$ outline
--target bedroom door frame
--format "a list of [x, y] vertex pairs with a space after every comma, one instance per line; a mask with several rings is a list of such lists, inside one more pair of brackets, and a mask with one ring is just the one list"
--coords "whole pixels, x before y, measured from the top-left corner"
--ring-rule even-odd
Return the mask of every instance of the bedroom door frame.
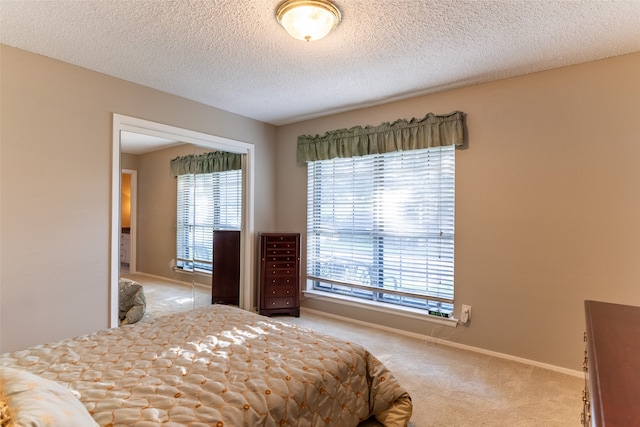
[[255, 298], [254, 273], [255, 234], [254, 223], [255, 173], [255, 148], [253, 144], [223, 137], [199, 132], [114, 113], [113, 118], [112, 153], [111, 216], [110, 260], [109, 285], [109, 327], [117, 327], [119, 323], [119, 283], [120, 257], [119, 252], [121, 227], [120, 223], [121, 205], [121, 165], [120, 132], [125, 131], [179, 141], [218, 150], [242, 154], [243, 159], [242, 168], [243, 179], [242, 210], [240, 276], [240, 308], [253, 311]]

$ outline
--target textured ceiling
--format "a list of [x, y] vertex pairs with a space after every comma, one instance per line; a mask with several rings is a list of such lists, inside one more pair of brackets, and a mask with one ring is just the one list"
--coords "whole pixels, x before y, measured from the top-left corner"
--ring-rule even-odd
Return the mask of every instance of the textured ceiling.
[[280, 0], [136, 1], [85, 0], [81, 1], [0, 1], [0, 42], [263, 121], [277, 125], [433, 92], [634, 52], [640, 51], [640, 0], [335, 0], [343, 16], [341, 24], [324, 39], [309, 43], [292, 39], [277, 23], [274, 14]]

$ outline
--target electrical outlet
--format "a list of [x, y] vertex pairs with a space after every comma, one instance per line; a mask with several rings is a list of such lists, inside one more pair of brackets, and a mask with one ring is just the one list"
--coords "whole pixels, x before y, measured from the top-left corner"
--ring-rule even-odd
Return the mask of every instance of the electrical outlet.
[[464, 324], [465, 324], [470, 320], [471, 314], [471, 306], [467, 305], [462, 305], [460, 322]]
[[172, 272], [174, 270], [176, 266], [176, 262], [175, 259], [171, 259], [169, 262], [169, 267]]

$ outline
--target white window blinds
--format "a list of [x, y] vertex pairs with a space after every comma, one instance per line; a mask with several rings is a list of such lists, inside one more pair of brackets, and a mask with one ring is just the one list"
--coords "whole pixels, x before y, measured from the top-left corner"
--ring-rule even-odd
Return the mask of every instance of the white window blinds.
[[312, 281], [314, 289], [390, 303], [427, 309], [438, 307], [452, 308], [454, 285], [454, 228], [455, 146], [446, 146], [419, 150], [399, 151], [383, 154], [308, 162], [308, 217], [307, 244], [308, 250], [307, 269], [308, 279]]
[[187, 174], [177, 176], [177, 237], [176, 241], [177, 255], [177, 266], [186, 270], [199, 269], [211, 271], [212, 260], [213, 230], [239, 230], [241, 226], [241, 215], [242, 209], [241, 202], [242, 180], [241, 169], [231, 171], [199, 174]]

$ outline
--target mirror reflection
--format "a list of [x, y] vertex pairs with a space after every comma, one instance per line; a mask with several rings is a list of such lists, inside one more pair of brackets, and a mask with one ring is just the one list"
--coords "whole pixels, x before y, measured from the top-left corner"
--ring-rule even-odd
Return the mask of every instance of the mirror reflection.
[[[238, 245], [236, 260], [215, 261], [226, 265], [216, 270], [219, 276], [226, 271], [239, 272], [239, 246], [242, 212], [242, 176], [240, 155], [222, 152], [190, 144], [128, 132], [121, 132], [121, 164], [122, 170], [121, 191], [120, 286], [120, 324], [151, 320], [160, 316], [205, 306], [212, 303], [212, 274], [214, 270], [214, 234], [236, 233]], [[233, 286], [216, 297], [214, 302], [238, 305], [239, 286], [235, 285], [235, 299]], [[234, 250], [224, 246], [219, 255], [235, 254]], [[238, 261], [238, 268], [228, 267]]]

